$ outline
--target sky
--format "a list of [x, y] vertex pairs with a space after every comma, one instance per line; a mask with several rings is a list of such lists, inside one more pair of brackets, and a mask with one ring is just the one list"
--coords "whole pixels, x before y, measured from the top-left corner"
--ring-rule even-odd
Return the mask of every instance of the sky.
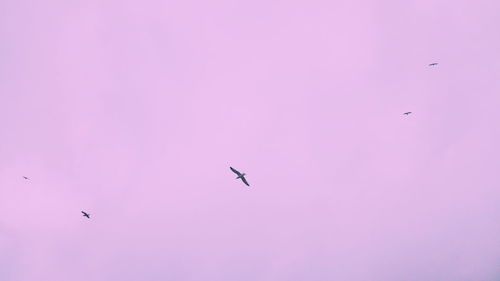
[[[165, 281], [331, 281], [500, 281], [500, 117], [497, 112], [500, 107], [500, 4], [494, 0], [458, 1], [442, 0], [251, 0], [147, 0], [141, 1], [119, 0], [0, 0], [0, 281]], [[250, 188], [235, 178], [229, 166], [246, 173]], [[90, 214], [90, 220], [81, 215], [82, 209]]]

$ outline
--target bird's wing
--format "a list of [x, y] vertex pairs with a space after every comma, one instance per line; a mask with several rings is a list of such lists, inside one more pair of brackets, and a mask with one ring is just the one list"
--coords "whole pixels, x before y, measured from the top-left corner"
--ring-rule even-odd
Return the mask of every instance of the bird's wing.
[[244, 183], [248, 186], [249, 186], [248, 182], [246, 181], [245, 177], [243, 177], [241, 178]]
[[231, 167], [230, 168], [231, 170], [239, 176], [241, 175], [241, 173], [235, 169]]

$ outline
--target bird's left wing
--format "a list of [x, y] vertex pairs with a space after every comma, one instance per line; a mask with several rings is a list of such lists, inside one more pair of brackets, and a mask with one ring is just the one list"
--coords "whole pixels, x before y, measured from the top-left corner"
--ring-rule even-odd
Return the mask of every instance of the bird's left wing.
[[231, 170], [239, 176], [241, 175], [241, 173], [235, 169], [231, 167], [230, 168]]

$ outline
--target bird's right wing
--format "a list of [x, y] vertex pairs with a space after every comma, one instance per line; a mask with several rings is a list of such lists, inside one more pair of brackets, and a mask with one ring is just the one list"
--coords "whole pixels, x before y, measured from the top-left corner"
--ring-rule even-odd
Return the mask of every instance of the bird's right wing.
[[250, 186], [246, 180], [245, 177], [243, 177], [241, 178], [244, 183], [248, 186]]
[[239, 176], [241, 176], [241, 173], [235, 169], [231, 167], [230, 168], [231, 170]]

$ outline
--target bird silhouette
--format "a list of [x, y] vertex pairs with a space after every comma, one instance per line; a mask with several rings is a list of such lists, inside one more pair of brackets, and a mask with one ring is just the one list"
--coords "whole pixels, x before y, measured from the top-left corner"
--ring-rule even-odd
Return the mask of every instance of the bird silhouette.
[[83, 215], [84, 216], [88, 218], [89, 220], [90, 218], [89, 214], [83, 211], [81, 211]]
[[24, 179], [29, 180], [29, 178], [25, 176], [23, 176]]
[[412, 113], [413, 112], [406, 112], [403, 114], [408, 115]]
[[433, 63], [429, 64], [429, 66], [435, 66], [439, 64], [437, 63]]
[[249, 185], [247, 181], [244, 176], [246, 175], [245, 173], [241, 173], [235, 169], [231, 167], [230, 168], [236, 175], [237, 173], [237, 178], [235, 179], [242, 179], [243, 183], [244, 182], [248, 187]]

